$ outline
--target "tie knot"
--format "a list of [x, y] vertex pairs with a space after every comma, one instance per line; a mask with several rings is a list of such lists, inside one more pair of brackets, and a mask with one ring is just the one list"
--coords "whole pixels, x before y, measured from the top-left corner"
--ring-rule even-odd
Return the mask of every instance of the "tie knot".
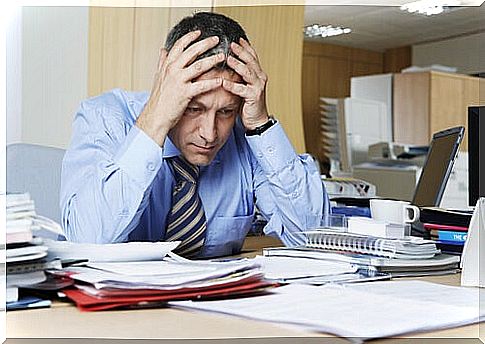
[[178, 156], [170, 159], [173, 169], [175, 175], [175, 179], [179, 182], [187, 181], [195, 184], [198, 180], [199, 170], [198, 166], [195, 166], [191, 164], [181, 156]]

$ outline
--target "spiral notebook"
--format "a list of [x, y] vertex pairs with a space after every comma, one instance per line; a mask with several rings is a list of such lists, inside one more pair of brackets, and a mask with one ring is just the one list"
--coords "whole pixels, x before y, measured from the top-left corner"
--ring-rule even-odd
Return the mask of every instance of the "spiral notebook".
[[436, 246], [435, 242], [431, 240], [427, 240], [417, 237], [407, 237], [400, 239], [387, 238], [368, 236], [332, 230], [319, 229], [317, 230], [305, 232], [306, 240], [305, 246], [308, 248], [325, 250], [350, 252], [390, 258], [409, 259], [424, 259], [431, 258], [441, 251]]

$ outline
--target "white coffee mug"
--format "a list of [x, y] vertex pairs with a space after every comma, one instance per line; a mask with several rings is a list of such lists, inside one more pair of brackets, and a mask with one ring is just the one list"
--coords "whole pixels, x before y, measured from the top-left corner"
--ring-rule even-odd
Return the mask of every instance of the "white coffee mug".
[[413, 223], [418, 220], [420, 215], [420, 211], [418, 207], [410, 204], [410, 202], [404, 201], [395, 200], [379, 199], [370, 199], [370, 205], [371, 215], [373, 219], [381, 221], [387, 221], [387, 222], [403, 224], [408, 223]]

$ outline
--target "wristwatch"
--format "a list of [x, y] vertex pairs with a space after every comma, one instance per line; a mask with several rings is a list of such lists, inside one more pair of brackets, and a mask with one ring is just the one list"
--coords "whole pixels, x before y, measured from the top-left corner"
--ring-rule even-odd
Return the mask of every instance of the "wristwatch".
[[273, 117], [269, 117], [268, 121], [260, 126], [257, 127], [251, 130], [246, 130], [245, 134], [247, 135], [245, 136], [251, 136], [260, 135], [267, 130], [277, 123], [277, 122]]

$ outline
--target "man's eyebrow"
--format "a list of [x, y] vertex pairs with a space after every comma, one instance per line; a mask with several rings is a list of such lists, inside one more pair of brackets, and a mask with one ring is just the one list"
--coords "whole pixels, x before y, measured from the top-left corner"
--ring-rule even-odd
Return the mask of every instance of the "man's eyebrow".
[[206, 106], [202, 103], [196, 100], [191, 100], [187, 106], [189, 107], [190, 106], [195, 106], [204, 107]]
[[228, 104], [222, 107], [222, 109], [226, 109], [236, 107], [240, 106], [239, 105], [239, 103], [230, 103], [232, 104]]

